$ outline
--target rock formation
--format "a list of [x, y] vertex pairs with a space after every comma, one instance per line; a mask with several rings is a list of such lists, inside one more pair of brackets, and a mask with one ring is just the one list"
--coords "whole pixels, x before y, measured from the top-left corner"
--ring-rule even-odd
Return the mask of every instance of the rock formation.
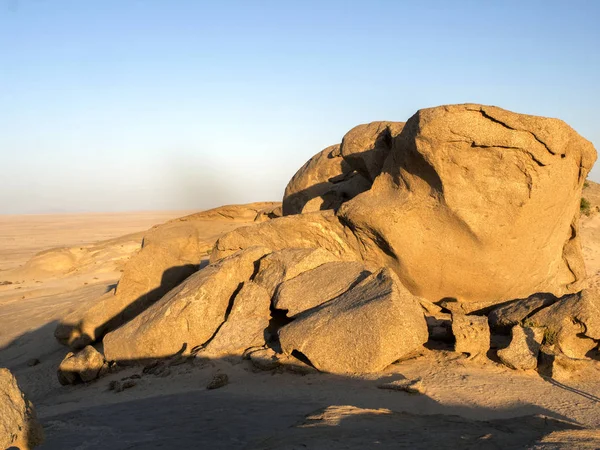
[[340, 220], [359, 239], [358, 249], [365, 260], [392, 268], [411, 292], [433, 301], [454, 297], [458, 302], [491, 301], [496, 302], [525, 297], [537, 292], [550, 292], [558, 296], [577, 290], [585, 275], [578, 235], [579, 202], [584, 181], [596, 158], [593, 146], [560, 120], [518, 114], [494, 107], [467, 104], [431, 108], [418, 111], [406, 124], [401, 134], [394, 139], [392, 149], [371, 189], [342, 205], [338, 213]]
[[[146, 235], [142, 250], [128, 264], [115, 293], [106, 294], [93, 308], [64, 320], [55, 336], [75, 348], [103, 338], [106, 360], [126, 362], [191, 354], [208, 358], [247, 355], [257, 367], [272, 371], [285, 358], [297, 358], [319, 370], [341, 374], [379, 371], [398, 360], [420, 352], [428, 339], [454, 345], [455, 352], [484, 357], [491, 347], [491, 332], [507, 334], [512, 329], [512, 343], [497, 354], [507, 366], [517, 369], [535, 368], [543, 335], [543, 345], [568, 359], [586, 358], [600, 340], [598, 293], [580, 290], [585, 274], [579, 241], [578, 226], [581, 189], [597, 155], [592, 145], [560, 120], [518, 114], [495, 107], [469, 104], [422, 109], [405, 122], [377, 122], [356, 126], [344, 136], [340, 145], [326, 148], [301, 167], [286, 188], [281, 211], [273, 204], [225, 207], [165, 224]], [[228, 232], [222, 235], [204, 231], [216, 219], [228, 221]], [[208, 265], [197, 272], [201, 260]]]
[[277, 216], [278, 203], [263, 202], [246, 205], [225, 206], [173, 220], [152, 229], [145, 235], [140, 252], [133, 256], [126, 265], [116, 291], [110, 291], [88, 309], [76, 311], [62, 320], [57, 327], [55, 335], [59, 342], [67, 344], [76, 350], [100, 339], [103, 335], [135, 317], [197, 270], [203, 260], [207, 260], [216, 239], [225, 231], [230, 231], [241, 225], [257, 220], [262, 221], [271, 214]]
[[35, 412], [32, 405], [20, 389], [15, 378], [8, 369], [0, 369], [0, 448], [6, 449], [10, 448], [29, 449], [41, 444], [43, 440], [43, 433], [42, 428], [37, 420]]
[[103, 341], [106, 359], [124, 362], [171, 356], [181, 352], [190, 352], [193, 348], [205, 344], [215, 333], [227, 318], [230, 301], [234, 300], [244, 282], [251, 278], [255, 270], [255, 263], [270, 250], [264, 247], [252, 247], [235, 254], [203, 269], [172, 290], [160, 300], [131, 321], [105, 336]]

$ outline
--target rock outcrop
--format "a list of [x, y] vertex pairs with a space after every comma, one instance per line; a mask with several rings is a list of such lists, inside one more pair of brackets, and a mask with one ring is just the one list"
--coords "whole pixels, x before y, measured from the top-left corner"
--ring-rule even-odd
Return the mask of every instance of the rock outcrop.
[[395, 275], [387, 269], [383, 269], [368, 277], [350, 290], [333, 300], [298, 315], [295, 320], [281, 329], [279, 335], [282, 349], [288, 354], [298, 352], [306, 357], [318, 370], [334, 373], [362, 373], [375, 372], [383, 369], [392, 363], [420, 349], [428, 339], [427, 327], [421, 306], [416, 298], [400, 283]]
[[6, 449], [13, 448], [18, 448], [24, 450], [30, 449], [41, 444], [44, 438], [42, 428], [38, 421], [33, 407], [31, 403], [21, 391], [13, 374], [7, 369], [0, 369], [0, 448]]
[[257, 261], [271, 250], [264, 247], [252, 247], [235, 254], [203, 269], [172, 290], [160, 300], [131, 321], [105, 336], [103, 341], [106, 360], [123, 362], [171, 356], [180, 352], [189, 353], [193, 348], [203, 345], [211, 338], [226, 319], [230, 305], [243, 284], [254, 275]]
[[116, 290], [108, 293], [87, 309], [76, 311], [62, 320], [55, 332], [55, 337], [62, 343], [70, 346], [75, 349], [79, 349], [102, 338], [104, 334], [118, 327], [135, 317], [196, 271], [202, 261], [207, 259], [217, 238], [224, 233], [247, 223], [252, 223], [257, 219], [267, 217], [271, 214], [277, 216], [278, 203], [263, 202], [246, 205], [234, 205], [221, 207], [173, 220], [153, 228], [144, 235], [142, 249], [130, 259], [126, 265]]
[[392, 268], [412, 293], [434, 301], [452, 297], [460, 302], [488, 301], [497, 302], [526, 297], [537, 292], [549, 292], [558, 296], [578, 290], [585, 273], [578, 236], [579, 205], [583, 183], [596, 158], [593, 146], [560, 120], [518, 114], [495, 107], [466, 104], [423, 109], [411, 117], [393, 143], [380, 175], [375, 180], [370, 190], [343, 204], [337, 213], [342, 223], [358, 237], [360, 251], [364, 260]]

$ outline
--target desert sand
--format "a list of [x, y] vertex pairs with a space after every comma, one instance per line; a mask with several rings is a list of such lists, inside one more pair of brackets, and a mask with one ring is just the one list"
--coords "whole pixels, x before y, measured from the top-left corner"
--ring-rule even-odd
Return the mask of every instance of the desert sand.
[[[159, 375], [144, 374], [141, 367], [131, 367], [86, 385], [60, 386], [55, 370], [67, 351], [53, 337], [56, 320], [96, 298], [119, 281], [121, 265], [140, 247], [132, 245], [116, 258], [104, 258], [83, 272], [41, 276], [37, 270], [29, 274], [17, 271], [22, 279], [0, 287], [0, 366], [9, 367], [35, 406], [46, 436], [42, 449], [89, 448], [291, 448], [454, 448], [459, 444], [464, 448], [598, 448], [600, 434], [592, 429], [600, 427], [600, 380], [576, 380], [563, 384], [530, 372], [515, 372], [493, 361], [477, 362], [450, 351], [432, 352], [427, 350], [419, 357], [390, 366], [384, 372], [365, 376], [339, 376], [291, 368], [260, 372], [250, 362], [222, 359], [174, 365]], [[84, 224], [64, 230], [61, 216], [24, 216], [1, 220], [2, 255], [15, 254], [16, 242], [27, 242], [28, 251], [44, 250], [48, 247], [76, 245], [92, 248], [114, 245], [115, 240], [97, 244], [97, 238], [112, 238], [122, 232], [134, 232], [154, 222], [159, 222], [179, 214], [166, 213], [153, 215], [118, 214], [97, 223], [89, 215], [64, 217], [66, 222]], [[592, 281], [600, 274], [600, 213], [582, 219], [583, 251]], [[425, 394], [412, 394], [377, 388], [386, 382], [422, 378]], [[110, 382], [132, 376], [137, 380], [134, 387], [118, 393], [108, 389]], [[227, 373], [230, 383], [219, 390], [206, 390], [206, 386], [217, 373]], [[11, 255], [13, 270], [4, 270], [5, 276], [15, 272], [22, 261]], [[142, 239], [138, 233], [125, 239], [126, 243]], [[34, 357], [40, 364], [28, 366]], [[36, 234], [32, 244], [32, 229]]]

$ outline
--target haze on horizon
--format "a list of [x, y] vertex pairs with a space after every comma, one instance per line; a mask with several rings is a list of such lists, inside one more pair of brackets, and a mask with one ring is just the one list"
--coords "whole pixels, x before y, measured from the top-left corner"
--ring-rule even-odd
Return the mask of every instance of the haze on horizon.
[[[205, 1], [33, 0], [0, 0], [0, 160], [2, 164], [1, 214], [93, 211], [203, 209], [227, 203], [280, 200], [289, 178], [311, 156], [327, 146], [339, 142], [346, 131], [358, 124], [378, 120], [405, 121], [419, 108], [444, 104], [471, 102], [495, 105], [522, 113], [559, 117], [600, 149], [600, 129], [598, 122], [600, 55], [600, 1], [530, 1], [480, 2], [475, 0], [410, 2], [381, 0], [366, 2], [342, 1]], [[589, 178], [600, 182], [600, 167], [596, 165]]]

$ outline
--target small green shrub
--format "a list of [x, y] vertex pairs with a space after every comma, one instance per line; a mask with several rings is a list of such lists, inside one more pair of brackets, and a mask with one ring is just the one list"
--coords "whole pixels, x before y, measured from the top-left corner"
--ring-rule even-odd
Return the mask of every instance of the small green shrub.
[[589, 215], [591, 212], [591, 203], [586, 198], [582, 197], [581, 199], [580, 206], [580, 210], [582, 214]]
[[532, 328], [536, 326], [535, 322], [532, 319], [528, 318], [522, 322], [522, 326], [526, 328]]
[[551, 330], [553, 329], [546, 328], [544, 334], [544, 343], [548, 345], [553, 345], [556, 343], [558, 334], [559, 333], [555, 330]]

